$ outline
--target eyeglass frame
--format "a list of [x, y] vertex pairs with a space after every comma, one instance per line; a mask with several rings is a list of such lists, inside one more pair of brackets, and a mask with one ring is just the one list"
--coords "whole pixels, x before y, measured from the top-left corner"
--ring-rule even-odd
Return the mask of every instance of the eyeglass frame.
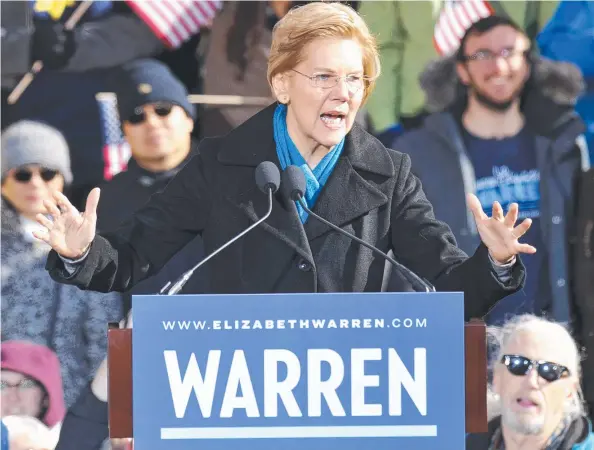
[[[366, 83], [372, 82], [373, 78], [364, 76], [360, 77], [362, 84], [363, 85], [355, 90], [352, 89], [347, 80], [347, 78], [354, 75], [349, 75], [341, 76], [333, 74], [321, 73], [316, 73], [310, 76], [299, 71], [295, 69], [291, 69], [291, 71], [295, 72], [309, 79], [312, 87], [324, 89], [331, 89], [337, 86], [340, 81], [344, 79], [346, 83], [350, 93], [354, 94], [358, 92], [363, 88], [367, 87]], [[322, 75], [326, 75], [336, 80], [332, 86], [317, 86], [315, 81], [316, 77]]]
[[14, 384], [4, 380], [0, 380], [0, 392], [4, 392], [5, 390], [12, 389], [17, 389], [18, 391], [22, 391], [32, 389], [36, 387], [40, 387], [39, 383], [35, 380], [30, 378], [22, 378], [19, 382]]
[[[458, 59], [459, 61], [464, 62], [493, 62], [502, 57], [506, 62], [507, 61], [516, 56], [522, 56], [526, 57], [530, 54], [530, 50], [518, 50], [511, 48], [505, 48], [498, 52], [494, 52], [490, 50], [486, 49], [479, 50], [471, 55], [467, 55], [461, 54]], [[478, 57], [482, 54], [487, 55], [484, 57]]]
[[[12, 176], [17, 183], [25, 184], [30, 183], [36, 173], [31, 169], [27, 167], [19, 167], [14, 170]], [[46, 183], [50, 182], [56, 178], [61, 173], [57, 170], [44, 167], [39, 167], [37, 175]], [[18, 174], [28, 174], [24, 177]]]
[[[173, 110], [176, 105], [175, 103], [167, 101], [160, 101], [152, 104], [154, 113], [161, 118], [165, 118], [169, 116]], [[128, 122], [133, 125], [140, 125], [146, 122], [147, 118], [147, 114], [143, 106], [140, 106], [135, 108], [133, 112], [127, 119]]]
[[[536, 370], [538, 376], [549, 383], [557, 381], [563, 378], [567, 378], [571, 376], [571, 371], [567, 367], [555, 362], [540, 360], [533, 360], [522, 355], [514, 354], [504, 354], [500, 361], [507, 369], [509, 373], [515, 376], [527, 376], [532, 370]], [[529, 363], [525, 373], [523, 374], [516, 374], [511, 371], [510, 364], [512, 358], [520, 358]], [[553, 367], [559, 367], [558, 377], [552, 380], [548, 380], [540, 374], [539, 368], [547, 364]]]

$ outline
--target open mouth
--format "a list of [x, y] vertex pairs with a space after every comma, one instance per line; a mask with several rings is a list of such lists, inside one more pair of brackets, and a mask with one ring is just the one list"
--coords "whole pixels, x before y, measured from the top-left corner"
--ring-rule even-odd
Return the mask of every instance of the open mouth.
[[346, 114], [341, 113], [332, 111], [333, 112], [327, 112], [320, 115], [321, 121], [329, 127], [334, 129], [339, 128], [343, 125], [346, 117]]
[[524, 398], [522, 397], [516, 399], [517, 404], [522, 408], [529, 409], [538, 408], [539, 404], [528, 398]]

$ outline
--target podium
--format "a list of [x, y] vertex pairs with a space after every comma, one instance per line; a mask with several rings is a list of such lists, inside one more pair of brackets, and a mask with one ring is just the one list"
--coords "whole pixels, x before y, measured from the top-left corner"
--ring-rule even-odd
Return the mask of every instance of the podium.
[[[448, 428], [457, 428], [462, 433], [487, 432], [487, 378], [486, 327], [482, 321], [463, 322], [463, 301], [461, 293], [352, 293], [348, 294], [292, 294], [171, 296], [137, 296], [133, 299], [134, 329], [119, 329], [114, 324], [108, 331], [109, 391], [109, 422], [111, 438], [136, 438], [133, 410], [143, 412], [149, 407], [150, 399], [134, 405], [133, 387], [142, 381], [142, 399], [150, 397], [154, 391], [165, 390], [164, 383], [144, 386], [144, 384], [156, 383], [157, 373], [164, 372], [163, 354], [179, 345], [179, 368], [181, 377], [177, 382], [183, 381], [185, 369], [189, 374], [192, 358], [188, 359], [189, 351], [198, 363], [200, 377], [206, 387], [212, 349], [222, 348], [221, 367], [227, 350], [239, 349], [251, 371], [251, 382], [257, 391], [270, 372], [270, 362], [263, 372], [259, 372], [260, 356], [254, 356], [261, 345], [279, 349], [296, 347], [291, 354], [295, 354], [301, 365], [301, 370], [309, 376], [315, 371], [309, 367], [304, 369], [306, 358], [299, 348], [305, 349], [309, 359], [311, 349], [342, 346], [331, 354], [342, 354], [344, 360], [351, 358], [351, 374], [348, 373], [348, 363], [341, 366], [345, 374], [343, 385], [352, 377], [352, 384], [357, 386], [342, 391], [334, 386], [341, 394], [335, 399], [348, 406], [350, 400], [351, 409], [346, 416], [355, 411], [355, 392], [364, 392], [362, 401], [357, 393], [358, 403], [367, 403], [361, 411], [371, 411], [368, 417], [357, 418], [345, 417], [332, 417], [328, 414], [329, 396], [320, 396], [322, 404], [311, 423], [328, 419], [321, 427], [300, 427], [308, 432], [315, 428], [330, 430], [335, 436], [320, 434], [324, 437], [342, 437], [342, 427], [350, 433], [355, 429], [364, 429], [372, 433], [378, 431], [380, 436], [409, 436], [401, 431], [413, 429], [407, 425], [381, 428], [372, 426], [379, 420], [388, 423], [408, 423], [407, 411], [414, 411], [417, 422], [421, 424], [430, 416], [436, 419], [442, 408], [453, 417], [457, 415], [455, 402], [459, 400], [462, 418], [460, 424], [430, 431], [430, 427], [419, 425], [410, 436], [443, 435]], [[385, 420], [378, 416], [378, 404], [387, 394], [373, 396], [374, 390], [386, 389], [387, 382], [378, 381], [387, 369], [379, 369], [379, 361], [366, 361], [363, 370], [359, 366], [356, 384], [354, 347], [363, 346], [362, 351], [374, 350], [379, 356], [380, 348], [366, 348], [377, 342], [382, 346], [393, 346], [395, 349], [381, 349], [383, 355], [392, 354], [402, 364], [412, 367], [412, 352], [414, 347], [414, 369], [408, 379], [409, 394], [395, 390], [401, 400], [401, 410], [386, 401], [382, 411]], [[411, 386], [413, 374], [417, 384], [422, 374], [421, 364], [417, 361], [417, 351], [421, 347], [425, 348], [427, 386], [425, 404], [428, 409], [423, 417], [421, 394], [414, 400]], [[240, 439], [247, 438], [259, 442], [254, 448], [266, 448], [259, 444], [269, 442], [273, 436], [250, 434], [244, 424], [249, 423], [249, 408], [245, 408], [245, 413], [237, 423], [243, 434], [235, 436], [233, 445], [245, 447]], [[208, 429], [216, 443], [216, 447], [203, 446], [204, 440], [201, 448], [227, 448], [220, 442], [226, 440], [224, 435], [217, 436], [216, 431], [224, 428], [204, 426], [207, 422], [205, 415], [199, 428], [193, 428], [195, 438], [207, 439], [202, 432]], [[155, 414], [162, 409], [173, 410], [172, 397], [179, 396], [172, 391], [159, 395], [159, 401], [154, 400]], [[300, 423], [311, 418], [312, 401], [299, 401], [304, 415], [290, 422], [288, 416], [278, 423]], [[186, 402], [184, 410], [192, 408], [203, 413], [202, 403], [199, 410], [193, 393]], [[211, 398], [211, 408], [216, 397], [221, 398], [226, 384], [222, 381]], [[317, 434], [301, 441], [301, 445], [314, 449]], [[175, 428], [161, 428], [161, 437], [166, 436], [176, 436]], [[271, 424], [270, 414], [264, 419], [263, 402], [257, 402], [262, 416], [258, 419]], [[228, 414], [222, 421], [229, 431], [235, 424]], [[288, 358], [284, 362], [286, 374], [274, 376], [289, 378], [290, 366]], [[448, 346], [448, 339], [455, 335], [460, 345]], [[245, 395], [245, 383], [241, 385], [233, 395]], [[259, 321], [258, 317], [262, 318], [262, 330], [250, 328]], [[321, 328], [316, 328], [315, 320], [328, 320]], [[320, 368], [319, 381], [330, 375]], [[279, 401], [278, 414], [286, 413], [283, 404]], [[353, 436], [361, 440], [365, 435], [355, 431]], [[445, 404], [436, 404], [435, 396], [440, 396]], [[344, 419], [349, 426], [341, 427], [335, 426]], [[286, 318], [293, 318], [293, 327], [289, 328]], [[264, 324], [266, 320], [274, 324], [268, 330]], [[362, 391], [358, 387], [361, 379], [366, 386]], [[296, 387], [294, 396], [300, 400], [299, 391]], [[454, 373], [452, 380], [442, 379]], [[259, 430], [275, 427], [254, 427]], [[415, 401], [418, 411], [414, 408], [411, 399]], [[390, 396], [393, 397], [392, 386], [390, 382]], [[147, 449], [169, 448], [154, 446]], [[231, 370], [236, 364], [234, 355]], [[151, 422], [151, 429], [159, 425]], [[398, 367], [390, 362], [389, 368]], [[134, 379], [134, 369], [139, 371]], [[407, 388], [404, 381], [400, 387]], [[204, 353], [209, 353], [207, 362]], [[336, 328], [330, 326], [334, 320]], [[329, 370], [332, 375], [333, 362]], [[296, 438], [289, 434], [285, 438]], [[364, 441], [359, 440], [355, 448]], [[309, 386], [314, 383], [308, 378]], [[291, 428], [283, 425], [282, 430]], [[386, 414], [389, 408], [391, 418]], [[286, 319], [278, 318], [279, 313]], [[278, 328], [282, 320], [282, 330]], [[381, 375], [373, 375], [375, 370]], [[309, 417], [306, 410], [309, 404]], [[426, 448], [413, 446], [407, 448]], [[325, 364], [333, 361], [326, 359]], [[255, 339], [260, 341], [251, 343]]]

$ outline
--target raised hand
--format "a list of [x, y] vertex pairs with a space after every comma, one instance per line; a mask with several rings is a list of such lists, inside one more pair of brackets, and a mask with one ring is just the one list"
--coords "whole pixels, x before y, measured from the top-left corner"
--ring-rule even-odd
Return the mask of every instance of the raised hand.
[[482, 241], [489, 250], [491, 257], [497, 262], [503, 264], [510, 262], [514, 256], [520, 253], [532, 254], [536, 252], [536, 248], [527, 244], [523, 244], [518, 241], [528, 230], [531, 226], [532, 220], [528, 218], [518, 225], [514, 226], [518, 218], [519, 209], [516, 203], [511, 203], [508, 213], [504, 216], [502, 207], [499, 202], [494, 202], [492, 208], [492, 217], [488, 217], [484, 212], [479, 199], [473, 194], [468, 194], [467, 199], [468, 206], [473, 215]]
[[45, 200], [44, 205], [51, 216], [51, 220], [41, 213], [36, 216], [37, 220], [45, 229], [32, 233], [35, 237], [47, 243], [60, 255], [67, 258], [76, 259], [82, 256], [90, 245], [95, 237], [97, 216], [96, 211], [100, 195], [100, 188], [95, 188], [89, 193], [84, 213], [80, 213], [61, 192], [55, 191], [53, 195], [53, 200]]

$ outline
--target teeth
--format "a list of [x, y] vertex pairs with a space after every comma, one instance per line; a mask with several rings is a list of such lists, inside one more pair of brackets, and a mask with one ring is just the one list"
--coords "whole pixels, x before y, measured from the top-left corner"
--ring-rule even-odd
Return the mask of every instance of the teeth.
[[342, 121], [342, 117], [340, 116], [333, 116], [323, 115], [321, 118], [324, 122], [332, 125], [336, 125], [340, 123]]

